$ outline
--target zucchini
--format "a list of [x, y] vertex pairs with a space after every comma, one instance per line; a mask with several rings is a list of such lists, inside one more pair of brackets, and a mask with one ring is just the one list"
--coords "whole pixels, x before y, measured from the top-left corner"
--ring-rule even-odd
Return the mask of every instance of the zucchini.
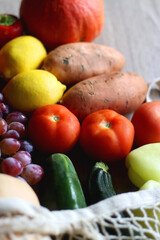
[[111, 176], [108, 171], [109, 167], [102, 162], [97, 162], [93, 167], [90, 174], [89, 175], [87, 183], [88, 200], [88, 204], [93, 204], [110, 197], [116, 195], [116, 193], [113, 187], [112, 182]]
[[58, 153], [54, 153], [56, 154], [52, 154], [46, 162], [46, 171], [49, 176], [45, 177], [49, 179], [45, 183], [43, 189], [43, 194], [41, 194], [42, 198], [40, 200], [41, 204], [46, 207], [47, 207], [51, 210], [54, 210], [51, 208], [56, 208], [57, 210], [66, 209], [74, 209], [86, 207], [86, 203], [82, 188], [77, 174], [72, 162], [69, 157], [64, 154]]
[[[88, 177], [87, 182], [87, 190], [88, 200], [88, 204], [93, 204], [105, 199], [109, 198], [116, 195], [116, 193], [113, 187], [112, 180], [110, 173], [108, 171], [109, 169], [107, 165], [102, 162], [97, 162], [93, 167]], [[121, 231], [122, 236], [131, 236], [129, 229], [124, 227], [120, 229]], [[114, 235], [117, 236], [117, 233], [112, 226], [110, 227], [106, 227], [106, 229], [110, 235]], [[124, 211], [123, 211], [119, 213], [123, 219], [124, 218], [129, 217], [127, 213]], [[135, 236], [139, 236], [139, 234], [138, 232], [133, 230], [133, 235]], [[101, 231], [101, 227], [99, 225], [99, 231]], [[112, 222], [106, 221], [107, 222], [110, 224], [112, 224]], [[112, 216], [113, 218], [117, 216]]]

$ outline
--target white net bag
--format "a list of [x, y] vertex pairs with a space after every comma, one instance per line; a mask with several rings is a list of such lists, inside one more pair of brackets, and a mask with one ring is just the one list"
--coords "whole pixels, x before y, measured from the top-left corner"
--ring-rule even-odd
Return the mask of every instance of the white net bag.
[[151, 190], [143, 190], [135, 192], [125, 193], [117, 195], [93, 205], [82, 209], [72, 210], [49, 211], [47, 208], [31, 204], [19, 199], [10, 199], [0, 198], [0, 240], [16, 239], [21, 240], [42, 240], [91, 240], [122, 240], [129, 239], [127, 240], [140, 239], [138, 240], [153, 239], [157, 240], [160, 239], [160, 188], [155, 188]]

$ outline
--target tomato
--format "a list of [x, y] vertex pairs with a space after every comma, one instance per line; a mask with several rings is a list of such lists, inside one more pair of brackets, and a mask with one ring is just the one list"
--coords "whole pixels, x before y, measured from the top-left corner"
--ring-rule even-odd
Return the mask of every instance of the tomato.
[[137, 146], [141, 146], [145, 144], [160, 142], [160, 101], [155, 101], [151, 102], [147, 102], [142, 104], [134, 113], [132, 117], [131, 122], [133, 123], [135, 130], [135, 142]]
[[88, 115], [83, 121], [81, 126], [80, 139], [80, 144], [83, 150], [90, 156], [94, 159], [99, 160], [106, 162], [116, 161], [121, 159], [125, 157], [129, 152], [131, 150], [134, 138], [134, 129], [133, 125], [129, 119], [118, 113], [112, 110], [103, 110], [97, 111]]
[[58, 152], [60, 153], [64, 153], [68, 151], [74, 146], [78, 139], [80, 131], [80, 125], [79, 121], [74, 114], [70, 112], [67, 108], [61, 105], [55, 104], [51, 104], [53, 105], [47, 105], [43, 107], [41, 107], [35, 110], [29, 121], [28, 128], [28, 135], [30, 140], [35, 146], [38, 149], [42, 152], [47, 153], [45, 154], [50, 154]]

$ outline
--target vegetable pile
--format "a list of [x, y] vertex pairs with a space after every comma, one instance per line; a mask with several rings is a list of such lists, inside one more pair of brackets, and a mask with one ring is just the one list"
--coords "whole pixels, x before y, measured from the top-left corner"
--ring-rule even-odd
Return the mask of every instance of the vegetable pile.
[[[103, 16], [100, 20], [98, 30], [92, 29], [92, 33], [83, 38], [78, 33], [78, 38], [74, 38], [74, 33], [70, 36], [64, 44], [59, 38], [53, 39], [50, 35], [51, 42], [44, 38], [45, 32], [38, 33], [43, 27], [37, 29], [37, 19], [33, 25], [33, 20], [28, 13], [28, 1], [22, 1], [21, 13], [22, 21], [13, 16], [14, 21], [9, 24], [0, 17], [0, 80], [1, 84], [0, 115], [0, 124], [1, 174], [9, 175], [13, 178], [20, 178], [19, 182], [24, 180], [33, 187], [41, 204], [51, 210], [58, 209], [72, 209], [81, 208], [122, 192], [133, 191], [159, 186], [160, 178], [160, 160], [159, 156], [160, 142], [160, 101], [150, 102], [145, 102], [148, 86], [144, 79], [136, 73], [122, 71], [125, 64], [125, 58], [122, 53], [110, 47], [91, 42], [100, 32], [103, 22]], [[13, 27], [20, 22], [26, 32], [19, 31], [18, 36], [12, 34]], [[22, 116], [26, 119], [25, 124], [25, 134], [22, 136], [17, 122], [21, 122]], [[4, 39], [3, 28], [8, 29], [8, 38]], [[31, 15], [37, 2], [42, 3], [47, 1], [34, 1], [31, 10]], [[28, 151], [30, 158], [24, 163], [24, 157]], [[11, 129], [8, 121], [16, 123], [15, 127]], [[131, 121], [124, 114], [133, 113]], [[104, 5], [99, 1], [93, 1], [95, 10], [98, 2]], [[16, 157], [18, 152], [23, 150], [22, 156]], [[39, 14], [41, 8], [37, 8], [36, 18]], [[23, 145], [24, 141], [28, 143], [27, 147]], [[64, 24], [59, 31], [64, 30]], [[11, 196], [8, 191], [6, 197]], [[77, 0], [74, 4], [82, 2]], [[1, 189], [0, 194], [4, 195]], [[31, 157], [33, 166], [31, 166]]]

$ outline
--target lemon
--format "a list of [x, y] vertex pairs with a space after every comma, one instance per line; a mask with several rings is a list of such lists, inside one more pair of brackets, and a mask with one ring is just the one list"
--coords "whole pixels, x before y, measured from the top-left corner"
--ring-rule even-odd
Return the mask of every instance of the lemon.
[[61, 98], [63, 94], [66, 89], [66, 86], [59, 81], [57, 79], [53, 74], [44, 70], [40, 69], [36, 69], [24, 72], [18, 74], [11, 79], [3, 89], [2, 92], [4, 95], [5, 99], [10, 106], [14, 109], [24, 112], [31, 112], [40, 107], [51, 104], [57, 103]]
[[35, 37], [26, 35], [27, 36], [21, 36], [13, 39], [3, 46], [0, 51], [0, 73], [7, 79], [9, 79], [21, 72], [27, 71], [33, 69], [37, 69], [41, 64], [44, 58], [46, 57], [47, 53], [45, 48], [41, 42], [41, 41], [36, 38]]

